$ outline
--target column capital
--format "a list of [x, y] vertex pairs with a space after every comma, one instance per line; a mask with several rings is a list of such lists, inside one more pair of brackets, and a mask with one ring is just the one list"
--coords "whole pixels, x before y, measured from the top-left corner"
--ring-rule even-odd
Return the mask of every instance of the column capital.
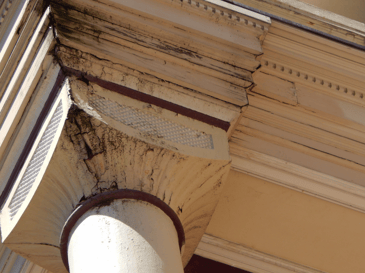
[[[65, 221], [79, 204], [87, 204], [98, 197], [111, 194], [116, 190], [130, 190], [148, 194], [170, 208], [177, 216], [181, 222], [186, 236], [185, 250], [182, 257], [184, 263], [188, 262], [207, 226], [217, 203], [222, 186], [230, 168], [230, 161], [226, 131], [222, 129], [144, 102], [127, 97], [92, 83], [87, 84], [75, 78], [68, 78], [45, 119], [28, 157], [16, 180], [2, 211], [2, 237], [4, 244], [21, 253], [31, 260], [53, 272], [65, 272], [59, 252], [59, 241]], [[70, 97], [74, 98], [71, 104]]]

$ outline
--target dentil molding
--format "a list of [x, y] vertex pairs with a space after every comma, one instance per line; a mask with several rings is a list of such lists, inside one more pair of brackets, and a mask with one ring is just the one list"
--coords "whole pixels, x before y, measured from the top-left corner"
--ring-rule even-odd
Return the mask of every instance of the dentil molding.
[[264, 57], [261, 61], [263, 67], [263, 71], [272, 71], [276, 75], [284, 77], [294, 82], [301, 82], [308, 85], [312, 86], [317, 89], [321, 90], [332, 96], [358, 104], [364, 106], [365, 104], [364, 92], [358, 89], [347, 87], [341, 83], [330, 81], [298, 69], [276, 62], [269, 60]]

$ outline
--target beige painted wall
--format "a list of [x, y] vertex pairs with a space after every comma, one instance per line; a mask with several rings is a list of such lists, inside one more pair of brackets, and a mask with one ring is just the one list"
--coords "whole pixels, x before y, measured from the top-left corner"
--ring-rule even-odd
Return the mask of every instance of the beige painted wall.
[[365, 1], [363, 0], [350, 0], [346, 1], [340, 0], [303, 0], [301, 1], [318, 7], [338, 14], [358, 21], [365, 23]]
[[219, 203], [208, 228], [206, 233], [243, 245], [253, 248], [259, 251], [327, 272], [339, 273], [350, 272], [354, 273], [365, 272], [365, 214], [331, 203], [240, 173], [232, 171], [229, 177]]
[[[317, 7], [349, 18], [360, 22], [365, 23], [365, 0], [346, 0], [348, 1], [342, 0], [300, 0], [298, 1], [303, 2]], [[286, 3], [297, 2], [298, 0], [272, 0], [272, 2], [278, 1], [282, 1]], [[249, 4], [250, 1], [246, 0], [234, 0], [240, 2], [244, 4]], [[256, 7], [259, 8], [261, 7]]]

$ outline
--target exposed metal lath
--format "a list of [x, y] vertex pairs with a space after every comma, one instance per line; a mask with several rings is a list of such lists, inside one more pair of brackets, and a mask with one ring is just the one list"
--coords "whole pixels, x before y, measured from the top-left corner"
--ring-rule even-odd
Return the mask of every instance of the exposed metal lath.
[[113, 101], [95, 95], [90, 97], [89, 102], [90, 106], [91, 106], [103, 114], [115, 120], [140, 131], [147, 134], [180, 144], [198, 148], [214, 149], [213, 140], [212, 135], [203, 133], [165, 119], [143, 112], [131, 107], [119, 104]]
[[36, 179], [47, 155], [61, 120], [63, 112], [62, 105], [62, 101], [61, 99], [38, 145], [22, 178], [9, 205], [10, 211], [10, 215], [11, 219], [15, 216], [22, 204], [26, 198]]

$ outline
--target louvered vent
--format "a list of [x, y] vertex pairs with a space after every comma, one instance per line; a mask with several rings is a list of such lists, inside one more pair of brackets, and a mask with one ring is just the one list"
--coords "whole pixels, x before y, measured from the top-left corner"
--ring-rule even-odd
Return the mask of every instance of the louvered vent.
[[115, 102], [96, 95], [90, 97], [89, 102], [90, 106], [107, 116], [115, 120], [147, 134], [162, 138], [169, 141], [193, 147], [209, 149], [214, 149], [213, 140], [212, 135], [197, 131], [173, 122], [166, 119], [145, 113], [135, 108], [119, 104]]
[[9, 206], [11, 220], [15, 216], [22, 204], [26, 198], [33, 184], [36, 179], [41, 168], [47, 155], [61, 120], [63, 112], [62, 103], [61, 99], [45, 131], [44, 132], [30, 161], [13, 196]]

